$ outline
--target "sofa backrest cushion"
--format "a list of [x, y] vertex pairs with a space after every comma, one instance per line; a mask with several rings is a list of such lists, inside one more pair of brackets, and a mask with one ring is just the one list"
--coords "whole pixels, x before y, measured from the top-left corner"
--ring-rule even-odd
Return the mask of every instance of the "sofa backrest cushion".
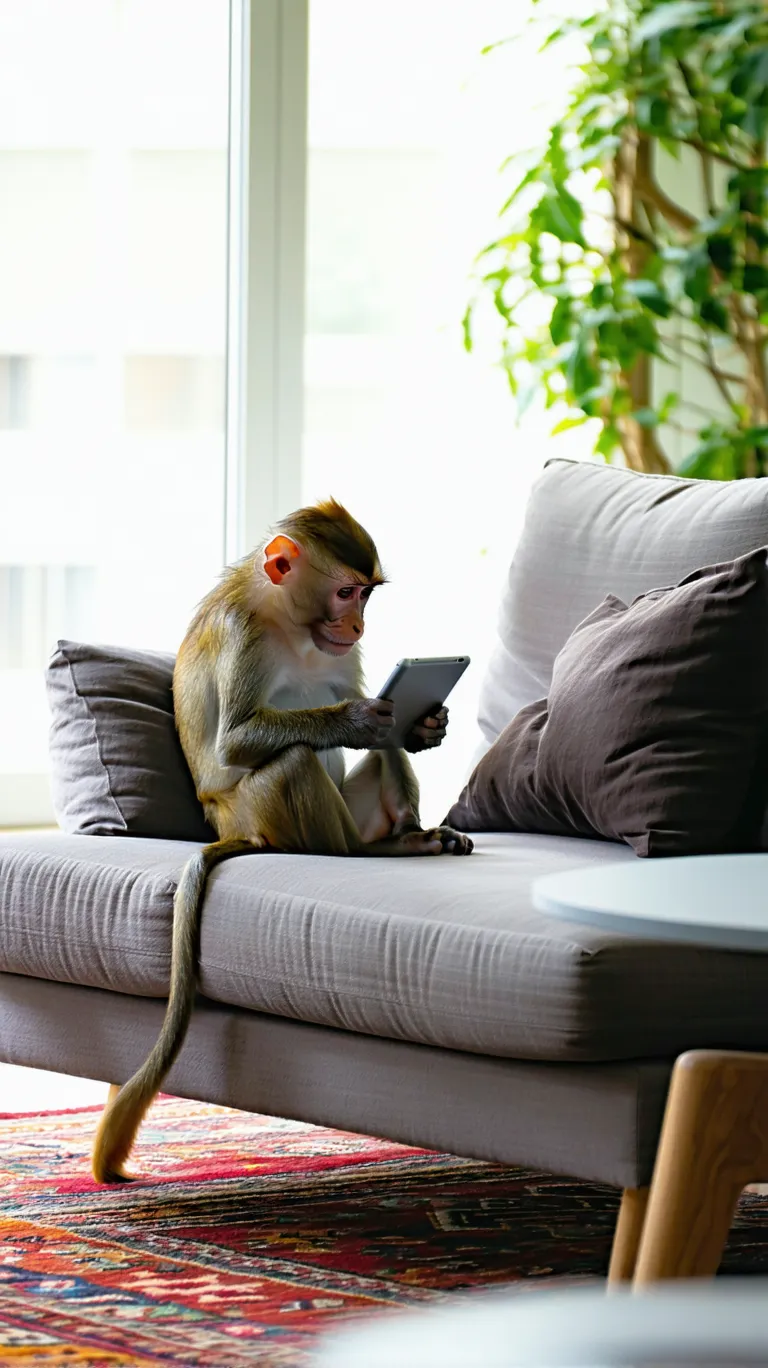
[[206, 821], [176, 733], [172, 694], [173, 656], [118, 647], [83, 644], [64, 640], [58, 642], [47, 671], [46, 684], [52, 715], [50, 742], [52, 795], [57, 819], [64, 831], [74, 834], [145, 836], [203, 841], [215, 840], [215, 834]]
[[499, 638], [480, 693], [479, 723], [486, 745], [492, 743], [520, 709], [549, 695], [554, 660], [576, 626], [611, 593], [627, 603], [650, 590], [674, 584], [698, 568], [724, 562], [768, 544], [768, 479], [748, 479], [729, 482], [701, 481], [639, 474], [615, 466], [555, 459], [549, 462], [531, 492], [521, 537], [510, 570], [498, 626]]

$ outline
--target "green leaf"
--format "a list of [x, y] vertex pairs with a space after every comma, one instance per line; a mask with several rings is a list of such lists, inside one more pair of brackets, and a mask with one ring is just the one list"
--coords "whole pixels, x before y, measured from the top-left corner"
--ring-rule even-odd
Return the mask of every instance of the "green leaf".
[[595, 167], [602, 170], [611, 163], [621, 140], [615, 135], [610, 134], [582, 140], [581, 145], [571, 153], [571, 164], [574, 169], [585, 169]]
[[768, 110], [757, 104], [749, 104], [740, 123], [744, 133], [750, 138], [757, 140], [761, 140], [765, 134], [768, 123]]
[[499, 218], [504, 215], [527, 187], [543, 180], [545, 173], [541, 165], [538, 163], [528, 169], [502, 206], [499, 212]]
[[602, 417], [605, 400], [610, 396], [611, 388], [609, 381], [601, 381], [579, 395], [579, 406], [588, 418]]
[[631, 353], [639, 351], [647, 354], [660, 356], [661, 352], [655, 322], [648, 312], [627, 317], [624, 326], [624, 338], [628, 354], [627, 359], [631, 362], [634, 358]]
[[489, 54], [515, 41], [514, 37], [510, 36], [493, 42], [484, 46], [480, 50], [480, 54], [484, 56]]
[[700, 302], [710, 294], [710, 265], [708, 256], [704, 247], [697, 247], [688, 253], [687, 259], [683, 268], [683, 288], [686, 295], [695, 302]]
[[659, 254], [663, 262], [667, 263], [674, 266], [680, 266], [687, 262], [690, 254], [689, 249], [678, 245], [668, 245], [662, 244], [660, 250]]
[[725, 234], [716, 233], [707, 239], [706, 246], [709, 258], [715, 267], [727, 275], [733, 268], [735, 257], [735, 251], [732, 237]]
[[714, 297], [710, 297], [702, 301], [699, 311], [701, 319], [726, 334], [730, 332], [730, 323], [728, 311], [722, 301]]
[[768, 44], [752, 50], [753, 72], [753, 79], [758, 89], [764, 89], [768, 84]]
[[741, 37], [744, 33], [754, 22], [755, 16], [751, 12], [737, 16], [729, 21], [711, 40], [712, 49], [716, 52], [728, 47], [732, 43], [733, 39]]
[[651, 280], [644, 278], [627, 280], [625, 287], [626, 292], [638, 300], [653, 313], [662, 318], [668, 318], [672, 312], [672, 305], [658, 284]]
[[595, 454], [601, 455], [609, 459], [612, 454], [621, 443], [621, 436], [619, 430], [611, 424], [606, 424], [595, 445], [594, 450]]
[[680, 161], [682, 154], [682, 150], [680, 144], [675, 138], [662, 135], [658, 135], [659, 144], [670, 157], [676, 161]]
[[518, 419], [522, 418], [531, 406], [534, 401], [539, 395], [540, 391], [540, 387], [537, 382], [533, 381], [523, 386], [520, 386], [517, 391], [517, 415]]
[[550, 31], [538, 50], [543, 53], [554, 44], [562, 40], [567, 30], [563, 24]]
[[581, 337], [578, 341], [566, 363], [566, 377], [577, 403], [581, 406], [579, 398], [592, 388], [598, 383], [599, 374], [590, 357], [584, 337]]
[[659, 415], [656, 410], [651, 407], [644, 407], [634, 411], [632, 415], [639, 425], [648, 429], [658, 426], [660, 419]]
[[469, 304], [462, 318], [461, 323], [463, 339], [463, 344], [465, 351], [470, 352], [472, 351], [473, 342], [471, 330], [473, 304]]
[[671, 0], [671, 3], [659, 3], [641, 19], [634, 31], [633, 44], [638, 47], [675, 29], [694, 25], [700, 20], [707, 17], [711, 7], [704, 0]]
[[768, 81], [768, 46], [753, 46], [748, 49], [746, 59], [737, 65], [731, 77], [730, 84], [730, 91], [738, 97], [745, 97], [753, 93], [757, 96]]
[[577, 427], [580, 427], [588, 421], [588, 417], [585, 413], [580, 415], [568, 417], [562, 419], [552, 428], [550, 436], [554, 436]]
[[722, 444], [705, 444], [695, 449], [680, 465], [677, 472], [680, 476], [697, 479], [733, 479], [736, 475], [736, 462], [734, 450]]
[[764, 193], [768, 187], [768, 165], [763, 165], [741, 169], [729, 178], [728, 189], [733, 193]]
[[620, 384], [614, 391], [611, 397], [611, 413], [613, 417], [618, 417], [623, 416], [631, 412], [632, 408], [632, 398], [627, 388]]
[[754, 294], [763, 290], [768, 289], [768, 268], [761, 265], [751, 265], [749, 264], [744, 267], [743, 278], [743, 288], [746, 293]]
[[657, 134], [664, 134], [670, 131], [669, 126], [669, 106], [667, 101], [657, 96], [641, 95], [636, 102], [636, 116], [639, 127]]
[[747, 238], [757, 246], [761, 250], [768, 246], [768, 227], [748, 219], [744, 226]]
[[559, 347], [567, 338], [571, 319], [571, 299], [566, 297], [557, 299], [549, 324], [550, 335], [554, 344]]
[[553, 194], [546, 194], [531, 213], [531, 228], [538, 233], [548, 232], [563, 242], [572, 242], [582, 247], [587, 247], [582, 232], [582, 208], [573, 195], [563, 189]]

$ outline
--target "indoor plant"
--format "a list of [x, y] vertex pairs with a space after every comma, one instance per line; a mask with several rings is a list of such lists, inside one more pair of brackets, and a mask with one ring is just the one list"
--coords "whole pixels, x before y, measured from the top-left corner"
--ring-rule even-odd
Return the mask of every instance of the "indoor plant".
[[[768, 333], [768, 13], [763, 0], [607, 0], [595, 13], [546, 27], [545, 46], [578, 35], [581, 55], [568, 107], [550, 127], [547, 143], [520, 174], [501, 212], [503, 232], [480, 255], [482, 288], [490, 290], [503, 324], [503, 360], [513, 391], [524, 404], [526, 394], [543, 393], [547, 407], [567, 403], [567, 413], [554, 430], [599, 418], [596, 452], [641, 470], [662, 471], [671, 468], [663, 443], [664, 424], [682, 423], [687, 435], [684, 473], [722, 478], [768, 473], [768, 381], [764, 346]], [[705, 380], [691, 405], [662, 381], [661, 361], [683, 356], [701, 367]], [[670, 157], [696, 173], [697, 193], [682, 203], [660, 184], [659, 171]], [[525, 305], [532, 292], [548, 301], [548, 322], [530, 326]], [[474, 302], [465, 315], [466, 346], [471, 347]]]

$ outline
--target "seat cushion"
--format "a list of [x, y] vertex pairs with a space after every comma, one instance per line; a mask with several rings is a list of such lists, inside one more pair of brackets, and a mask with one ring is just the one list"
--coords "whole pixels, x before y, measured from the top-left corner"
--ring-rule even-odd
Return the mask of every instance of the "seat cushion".
[[526, 510], [524, 527], [510, 570], [499, 620], [499, 639], [482, 687], [478, 719], [486, 748], [522, 708], [549, 695], [554, 660], [575, 627], [610, 594], [628, 603], [651, 590], [674, 584], [696, 569], [735, 558], [768, 544], [768, 479], [746, 479], [727, 482], [684, 480], [675, 477], [645, 475], [602, 464], [555, 459], [549, 462], [533, 489]]
[[173, 895], [184, 862], [199, 846], [193, 843], [134, 838], [31, 833], [0, 836], [0, 970], [145, 996], [160, 996], [168, 994]]
[[[204, 910], [201, 944], [201, 989], [213, 1000], [282, 1016], [374, 1035], [510, 1058], [589, 1061], [671, 1057], [693, 1045], [768, 1049], [768, 956], [658, 944], [546, 919], [531, 907], [531, 880], [548, 872], [635, 858], [629, 850], [606, 843], [547, 836], [480, 835], [470, 859], [349, 859], [257, 854], [227, 861], [211, 874]], [[173, 888], [192, 845], [154, 840], [34, 835], [0, 837], [0, 970], [155, 997], [167, 992]]]

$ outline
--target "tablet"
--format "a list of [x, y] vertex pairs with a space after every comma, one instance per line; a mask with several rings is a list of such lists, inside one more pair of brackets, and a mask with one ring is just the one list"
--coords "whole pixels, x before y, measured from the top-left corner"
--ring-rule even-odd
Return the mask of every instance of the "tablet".
[[469, 656], [430, 658], [407, 658], [400, 660], [377, 696], [393, 701], [395, 708], [395, 726], [387, 742], [388, 746], [401, 747], [415, 722], [430, 712], [439, 710], [470, 662]]

